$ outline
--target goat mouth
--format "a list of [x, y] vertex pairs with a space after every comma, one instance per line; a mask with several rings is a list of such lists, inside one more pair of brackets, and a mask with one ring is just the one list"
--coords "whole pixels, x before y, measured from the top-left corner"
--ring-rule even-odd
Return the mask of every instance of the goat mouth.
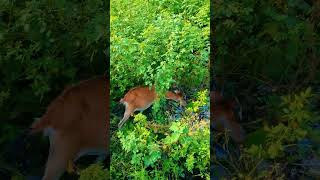
[[182, 102], [181, 104], [180, 102], [180, 106], [184, 107], [188, 104], [186, 102]]

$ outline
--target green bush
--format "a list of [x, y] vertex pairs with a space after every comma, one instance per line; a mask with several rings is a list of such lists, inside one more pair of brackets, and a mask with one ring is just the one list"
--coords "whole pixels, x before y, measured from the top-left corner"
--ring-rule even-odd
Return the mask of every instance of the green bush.
[[[0, 143], [0, 154], [2, 154], [8, 144], [16, 140], [16, 136], [23, 130], [27, 129], [36, 117], [40, 117], [44, 112], [51, 100], [61, 93], [65, 86], [93, 76], [97, 74], [103, 74], [107, 69], [108, 23], [108, 15], [107, 2], [101, 0], [73, 1], [75, 0], [68, 1], [62, 0], [58, 1], [44, 0], [39, 1], [31, 0], [26, 1], [0, 0], [0, 112], [0, 132], [1, 136]], [[21, 169], [29, 172], [34, 170], [34, 174], [41, 174], [39, 167], [43, 167], [43, 164], [35, 164], [35, 162], [45, 162], [45, 155], [31, 154], [31, 156], [24, 157], [26, 162], [30, 160], [29, 169]], [[10, 165], [4, 163], [1, 156], [1, 168], [5, 168]], [[12, 165], [23, 164], [20, 162], [6, 162]], [[44, 148], [46, 144], [40, 144], [38, 149]], [[43, 161], [36, 161], [41, 157]], [[32, 152], [38, 152], [34, 148]], [[28, 140], [26, 145], [29, 147]]]
[[111, 36], [111, 59], [110, 72], [111, 88], [110, 92], [112, 113], [111, 127], [116, 126], [121, 116], [115, 103], [131, 88], [139, 85], [156, 86], [156, 91], [160, 96], [160, 100], [153, 104], [153, 116], [139, 114], [135, 116], [133, 125], [130, 120], [119, 130], [113, 130], [111, 140], [112, 157], [111, 166], [111, 179], [119, 179], [126, 177], [133, 179], [162, 179], [200, 176], [209, 179], [209, 129], [208, 120], [200, 120], [196, 118], [201, 113], [210, 111], [199, 107], [208, 106], [208, 92], [203, 92], [200, 99], [191, 104], [177, 123], [175, 117], [178, 113], [168, 109], [164, 104], [163, 96], [165, 92], [174, 86], [182, 89], [184, 93], [192, 97], [197, 96], [196, 92], [208, 88], [209, 76], [208, 66], [209, 62], [209, 1], [181, 0], [174, 1], [162, 0], [151, 1], [135, 0], [123, 2], [112, 0], [110, 16]]
[[174, 84], [187, 87], [197, 87], [208, 82], [209, 75], [207, 67], [209, 56], [209, 1], [194, 1], [190, 0], [178, 1], [173, 2], [164, 0], [154, 1], [135, 0], [126, 2], [114, 1], [111, 2], [111, 84], [111, 98], [118, 99], [130, 88], [137, 85], [148, 85], [155, 84], [157, 92], [161, 95]]
[[[317, 110], [313, 108], [314, 103], [312, 99], [317, 95], [312, 93], [311, 88], [308, 88], [304, 91], [298, 93], [282, 96], [280, 99], [280, 103], [274, 107], [269, 109], [269, 113], [274, 113], [273, 119], [265, 119], [263, 126], [248, 134], [243, 149], [242, 147], [240, 157], [234, 157], [234, 155], [228, 155], [228, 158], [232, 157], [229, 163], [217, 159], [214, 161], [224, 164], [230, 172], [229, 176], [246, 179], [260, 179], [289, 178], [291, 172], [290, 168], [297, 166], [300, 170], [296, 172], [292, 177], [300, 176], [314, 176], [307, 172], [312, 165], [309, 166], [299, 162], [307, 159], [320, 152], [317, 143], [319, 140], [319, 129], [314, 129], [312, 126], [316, 123], [320, 123], [320, 115]], [[232, 161], [232, 158], [237, 159]]]
[[88, 167], [80, 172], [80, 176], [79, 180], [106, 180], [110, 179], [110, 177], [107, 169], [104, 169], [101, 164], [93, 164]]
[[137, 114], [134, 119], [134, 124], [125, 125], [124, 128], [116, 133], [114, 141], [119, 141], [116, 146], [121, 146], [121, 149], [114, 147], [111, 164], [111, 178], [116, 179], [126, 177], [136, 179], [167, 179], [170, 177], [175, 179], [200, 176], [204, 179], [209, 179], [210, 145], [210, 131], [208, 118], [199, 118], [199, 114], [203, 111], [202, 108], [209, 105], [208, 91], [203, 91], [198, 94], [198, 98], [190, 104], [181, 118], [176, 120], [172, 119], [169, 124], [159, 124], [146, 121], [147, 117], [141, 114]]
[[319, 70], [320, 41], [319, 6], [316, 2], [312, 2], [303, 0], [291, 0], [287, 1], [281, 0], [270, 0], [266, 1], [250, 0], [238, 1], [217, 0], [213, 2], [214, 37], [216, 46], [216, 55], [214, 63], [214, 70], [217, 75], [229, 77], [234, 80], [242, 78], [250, 79], [254, 84], [263, 82], [283, 85], [288, 83], [292, 87], [303, 87], [308, 83], [316, 81], [319, 82], [320, 76]]
[[107, 34], [107, 20], [106, 2], [98, 0], [78, 2], [76, 1], [23, 1], [19, 2], [2, 0], [0, 3], [0, 73], [0, 115], [1, 119], [12, 119], [19, 118], [26, 114], [36, 116], [41, 115], [47, 103], [69, 83], [98, 74], [102, 74], [107, 68], [106, 64]]
[[[221, 167], [226, 170], [226, 177], [242, 179], [294, 179], [309, 175], [307, 171], [311, 166], [300, 163], [319, 153], [318, 141], [312, 140], [314, 136], [319, 135], [319, 129], [310, 127], [319, 123], [319, 110], [313, 107], [318, 105], [314, 100], [320, 95], [317, 91], [320, 81], [320, 73], [319, 69], [320, 63], [320, 25], [319, 2], [306, 0], [269, 0], [265, 1], [251, 0], [237, 0], [233, 1], [223, 0], [216, 0], [212, 3], [213, 15], [213, 37], [215, 48], [213, 60], [214, 64], [212, 68], [214, 79], [220, 90], [220, 85], [224, 87], [224, 94], [235, 95], [238, 99], [244, 116], [241, 122], [247, 133], [245, 145], [235, 149], [232, 143], [224, 142], [221, 148], [227, 151], [226, 158], [214, 155], [216, 167]], [[314, 95], [306, 87], [312, 87]], [[303, 141], [311, 143], [303, 146]], [[214, 139], [215, 144], [219, 143]], [[217, 133], [215, 137], [221, 134]]]

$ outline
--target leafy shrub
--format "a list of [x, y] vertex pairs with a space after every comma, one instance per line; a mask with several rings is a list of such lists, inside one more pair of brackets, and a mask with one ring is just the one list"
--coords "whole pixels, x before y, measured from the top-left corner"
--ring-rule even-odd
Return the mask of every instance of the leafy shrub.
[[282, 99], [282, 103], [280, 106], [281, 110], [282, 110], [280, 118], [275, 125], [271, 125], [270, 128], [267, 124], [264, 128], [265, 133], [267, 138], [263, 148], [259, 148], [258, 149], [256, 145], [252, 145], [248, 150], [249, 154], [256, 156], [259, 154], [260, 157], [273, 159], [278, 158], [284, 157], [285, 153], [286, 147], [290, 147], [290, 145], [296, 146], [298, 141], [303, 139], [308, 135], [308, 131], [311, 132], [311, 125], [320, 119], [320, 117], [311, 110], [310, 103], [310, 99], [313, 95], [311, 94], [311, 90], [309, 87], [307, 90], [298, 94], [283, 96]]
[[213, 4], [214, 35], [216, 47], [216, 53], [214, 70], [217, 75], [228, 77], [232, 77], [233, 80], [242, 79], [250, 79], [254, 84], [263, 82], [277, 84], [288, 84], [292, 87], [302, 87], [308, 83], [316, 81], [319, 82], [320, 74], [317, 70], [320, 64], [319, 61], [320, 49], [319, 42], [320, 38], [319, 34], [320, 30], [319, 21], [319, 5], [315, 2], [300, 0], [285, 1], [281, 0], [270, 0], [262, 2], [255, 0], [234, 1], [216, 0]]
[[135, 0], [126, 2], [114, 1], [111, 2], [111, 84], [111, 97], [116, 100], [123, 95], [125, 91], [136, 85], [148, 85], [155, 84], [157, 92], [161, 95], [174, 84], [187, 87], [198, 87], [207, 82], [209, 73], [207, 69], [209, 54], [209, 1], [202, 1], [184, 0], [172, 2], [164, 0], [150, 2], [141, 0]]
[[[66, 85], [94, 76], [96, 74], [103, 74], [107, 68], [108, 24], [108, 20], [107, 2], [102, 0], [74, 1], [54, 1], [44, 0], [38, 1], [30, 0], [26, 1], [0, 0], [0, 7], [0, 114], [0, 134], [2, 135], [0, 140], [1, 152], [12, 142], [21, 131], [26, 129], [32, 122], [37, 117], [42, 115], [50, 101], [60, 93]], [[29, 169], [22, 170], [30, 172], [32, 167], [40, 175], [39, 168], [29, 164]], [[21, 164], [21, 162], [1, 162], [1, 164]], [[24, 157], [26, 161], [32, 159], [32, 162], [39, 157]], [[45, 146], [44, 143], [39, 146]], [[40, 166], [44, 165], [36, 164]]]
[[[110, 95], [113, 102], [117, 101], [131, 88], [138, 85], [155, 85], [160, 98], [153, 106], [153, 117], [137, 114], [134, 119], [134, 125], [128, 121], [122, 129], [113, 133], [111, 140], [112, 157], [111, 166], [111, 179], [117, 179], [125, 177], [136, 179], [162, 179], [175, 178], [199, 175], [208, 179], [209, 153], [209, 134], [208, 119], [202, 118], [196, 118], [204, 111], [209, 111], [202, 106], [208, 106], [207, 92], [201, 93], [207, 97], [193, 103], [181, 118], [177, 112], [158, 111], [164, 105], [162, 97], [167, 90], [173, 86], [183, 87], [185, 92], [189, 90], [198, 91], [208, 86], [209, 73], [207, 68], [209, 57], [209, 1], [182, 0], [174, 1], [161, 0], [153, 1], [134, 0], [125, 2], [111, 1], [111, 14], [110, 18], [111, 28], [111, 86]], [[114, 117], [111, 123], [115, 124], [118, 118]], [[110, 107], [117, 111], [115, 103]], [[178, 116], [179, 122], [173, 122]], [[146, 119], [154, 121], [150, 124]], [[194, 92], [186, 92], [190, 95]]]
[[[23, 1], [19, 2], [11, 1], [1, 1], [0, 10], [1, 17], [0, 24], [0, 73], [1, 77], [0, 84], [0, 102], [1, 108], [0, 115], [1, 119], [10, 119], [21, 118], [22, 114], [31, 114], [38, 117], [44, 109], [46, 104], [68, 83], [96, 74], [101, 74], [106, 70], [106, 66], [107, 26], [107, 13], [104, 9], [106, 5], [104, 1], [96, 0], [93, 1], [85, 1], [81, 3], [74, 1]], [[40, 104], [41, 100], [45, 104]]]
[[[312, 93], [310, 88], [307, 88], [306, 90], [300, 93], [286, 95], [281, 97], [281, 103], [276, 108], [279, 112], [272, 120], [268, 120], [263, 127], [258, 129], [254, 132], [248, 135], [245, 146], [241, 150], [241, 155], [238, 160], [230, 162], [234, 163], [233, 167], [228, 165], [232, 176], [240, 178], [255, 179], [263, 179], [286, 178], [290, 177], [290, 173], [294, 179], [298, 174], [302, 176], [309, 175], [306, 173], [309, 167], [303, 167], [303, 164], [298, 165], [299, 170], [294, 174], [291, 173], [294, 172], [287, 169], [290, 166], [297, 166], [301, 161], [306, 160], [314, 155], [319, 150], [314, 143], [316, 143], [312, 138], [314, 132], [319, 131], [311, 127], [316, 123], [320, 123], [320, 115], [312, 108], [312, 97], [317, 96]], [[235, 155], [229, 155], [230, 157]]]
[[[210, 134], [209, 121], [208, 117], [199, 119], [199, 115], [203, 106], [208, 106], [209, 100], [207, 91], [203, 91], [198, 94], [198, 98], [193, 102], [182, 117], [176, 120], [172, 119], [170, 123], [166, 124], [160, 124], [148, 122], [146, 117], [140, 113], [135, 116], [133, 126], [130, 122], [121, 130], [116, 133], [116, 137], [120, 139], [113, 140], [119, 142], [117, 146], [121, 146], [121, 150], [116, 149], [113, 154], [111, 164], [111, 178], [115, 179], [123, 177], [127, 177], [137, 179], [166, 179], [170, 177], [176, 179], [190, 176], [190, 173], [193, 177], [198, 176], [209, 179], [209, 161], [210, 155], [209, 140]], [[119, 172], [120, 167], [125, 167], [125, 170]]]
[[[308, 89], [305, 92], [280, 98], [281, 95], [289, 94], [306, 89], [306, 87], [318, 88], [320, 77], [319, 69], [320, 61], [320, 49], [319, 2], [306, 0], [292, 0], [288, 1], [278, 0], [259, 1], [255, 0], [232, 1], [222, 0], [217, 0], [212, 3], [212, 8], [214, 53], [212, 71], [217, 85], [223, 84], [224, 93], [233, 95], [239, 98], [243, 112], [243, 123], [245, 130], [249, 133], [244, 147], [237, 148], [231, 143], [225, 142], [221, 146], [222, 152], [218, 151], [214, 165], [214, 170], [222, 169], [220, 173], [224, 172], [225, 177], [244, 179], [296, 179], [306, 175], [311, 166], [301, 163], [318, 153], [317, 141], [311, 141], [312, 137], [319, 135], [318, 130], [310, 127], [315, 121], [319, 123], [319, 116], [314, 114], [320, 110], [310, 107], [317, 105], [311, 101], [316, 96], [312, 96]], [[306, 145], [301, 145], [304, 141], [311, 142]]]
[[102, 165], [100, 164], [93, 164], [88, 167], [80, 172], [80, 176], [79, 180], [106, 180], [110, 179], [110, 177], [107, 169], [104, 169]]

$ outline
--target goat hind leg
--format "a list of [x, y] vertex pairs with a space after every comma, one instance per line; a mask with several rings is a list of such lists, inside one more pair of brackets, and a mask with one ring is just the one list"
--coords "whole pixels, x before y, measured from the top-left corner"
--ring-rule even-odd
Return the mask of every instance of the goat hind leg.
[[67, 167], [68, 163], [68, 161], [72, 161], [75, 156], [76, 152], [76, 150], [72, 145], [73, 142], [69, 140], [64, 137], [63, 139], [55, 137], [54, 142], [50, 145], [50, 149], [49, 156], [47, 162], [44, 176], [42, 180], [58, 180], [62, 174], [63, 174]]
[[125, 111], [123, 119], [119, 122], [118, 127], [119, 128], [121, 128], [123, 125], [129, 118], [133, 113], [133, 111], [134, 113], [133, 108], [126, 108], [126, 111]]

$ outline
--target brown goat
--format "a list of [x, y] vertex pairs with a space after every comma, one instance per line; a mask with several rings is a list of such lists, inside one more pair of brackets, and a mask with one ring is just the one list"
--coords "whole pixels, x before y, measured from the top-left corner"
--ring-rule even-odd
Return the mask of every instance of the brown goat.
[[210, 97], [212, 104], [210, 108], [211, 114], [213, 119], [211, 123], [212, 123], [213, 127], [219, 131], [223, 131], [227, 130], [233, 140], [237, 143], [241, 143], [244, 141], [245, 137], [245, 133], [241, 126], [237, 121], [236, 115], [235, 114], [233, 110], [235, 105], [235, 101], [226, 100], [219, 92], [215, 91], [211, 91], [210, 96]]
[[[126, 106], [126, 108], [123, 119], [119, 122], [118, 127], [121, 128], [122, 126], [132, 114], [136, 111], [142, 111], [148, 108], [153, 104], [157, 97], [157, 96], [154, 85], [152, 88], [146, 87], [137, 87], [133, 88], [127, 92], [125, 96], [119, 101]], [[181, 92], [176, 90], [175, 92], [168, 91], [165, 95], [166, 99], [168, 99], [176, 101], [180, 103], [180, 105], [184, 106], [187, 104], [186, 103]]]
[[40, 120], [33, 123], [31, 127], [31, 133], [43, 131], [49, 135], [50, 143], [49, 155], [44, 173], [43, 180], [58, 180], [67, 167], [69, 161], [73, 161], [85, 154], [91, 154], [106, 155], [109, 145], [109, 91], [109, 80], [103, 76], [99, 76], [94, 78], [87, 80], [81, 82], [77, 85], [66, 88], [62, 94], [52, 101], [47, 110]]

